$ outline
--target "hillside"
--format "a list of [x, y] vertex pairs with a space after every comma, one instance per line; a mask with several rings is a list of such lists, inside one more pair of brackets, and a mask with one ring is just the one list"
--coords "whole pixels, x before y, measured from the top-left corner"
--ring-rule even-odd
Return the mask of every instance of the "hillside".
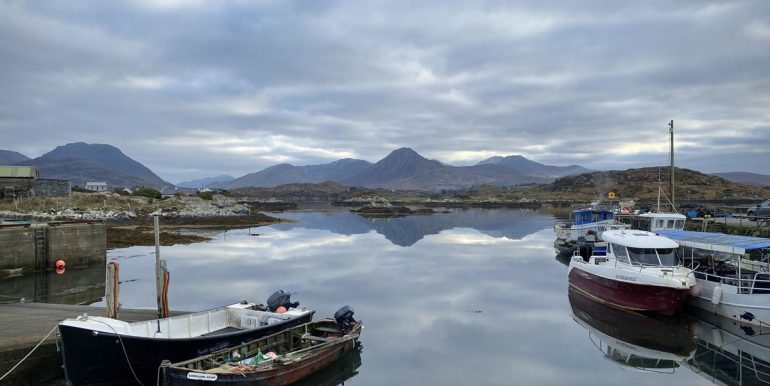
[[122, 186], [126, 187], [143, 186], [158, 188], [174, 185], [163, 180], [145, 166], [127, 156], [114, 146], [102, 144], [71, 143], [56, 148], [40, 157], [18, 163], [22, 165], [33, 165], [39, 168], [41, 178], [68, 179], [75, 185], [84, 186], [87, 181], [104, 181], [110, 186]]
[[591, 172], [592, 170], [576, 165], [572, 165], [563, 167], [542, 164], [528, 159], [519, 155], [513, 155], [504, 157], [497, 156], [489, 158], [476, 164], [478, 165], [491, 164], [504, 166], [516, 171], [518, 173], [523, 175], [540, 177], [545, 178], [556, 178], [570, 175], [574, 175]]
[[[658, 194], [658, 176], [662, 176], [662, 184], [664, 192], [668, 191], [668, 167], [650, 167], [620, 171], [595, 172], [561, 178], [548, 185], [531, 189], [531, 193], [540, 193], [545, 196], [590, 199], [601, 197], [606, 197], [608, 192], [613, 191], [620, 197], [639, 199], [656, 199]], [[677, 200], [719, 200], [742, 199], [759, 199], [770, 197], [770, 188], [763, 188], [732, 182], [717, 176], [710, 175], [687, 169], [675, 168], [675, 192]]]
[[231, 181], [235, 178], [228, 175], [220, 175], [213, 177], [208, 177], [192, 180], [180, 182], [176, 185], [180, 187], [191, 188], [198, 188], [212, 186], [223, 183]]
[[386, 188], [408, 190], [426, 190], [459, 189], [486, 184], [508, 186], [530, 183], [543, 183], [551, 180], [542, 178], [522, 175], [507, 167], [493, 164], [458, 167], [443, 164], [437, 161], [426, 159], [410, 148], [401, 148], [392, 152], [386, 157], [357, 175], [341, 182], [350, 186], [361, 186], [369, 188]]
[[713, 173], [713, 175], [723, 178], [727, 180], [743, 184], [758, 186], [770, 187], [770, 175], [759, 174], [755, 173], [741, 172], [727, 172], [723, 173]]
[[346, 187], [334, 182], [324, 182], [322, 183], [297, 183], [287, 184], [269, 188], [263, 187], [256, 187], [238, 188], [231, 191], [234, 196], [243, 197], [250, 197], [264, 199], [272, 198], [281, 199], [293, 199], [297, 198], [310, 199], [335, 199], [348, 191]]
[[0, 150], [0, 165], [12, 165], [21, 162], [29, 160], [30, 158], [20, 153], [14, 151], [4, 150]]
[[272, 187], [294, 183], [318, 183], [326, 181], [341, 181], [350, 176], [358, 173], [372, 165], [372, 164], [364, 160], [349, 159], [341, 159], [330, 163], [315, 165], [297, 166], [290, 164], [281, 164], [270, 167], [258, 172], [248, 174], [230, 181], [218, 184], [216, 186], [229, 189], [245, 187]]

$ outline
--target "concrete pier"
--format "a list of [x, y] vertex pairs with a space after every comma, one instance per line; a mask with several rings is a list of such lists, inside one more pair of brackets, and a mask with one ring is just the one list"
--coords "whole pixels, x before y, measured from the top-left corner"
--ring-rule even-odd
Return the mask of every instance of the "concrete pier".
[[[105, 312], [104, 308], [78, 305], [64, 305], [35, 303], [0, 304], [0, 376], [6, 372], [15, 365], [62, 320], [86, 313], [90, 315], [103, 316]], [[42, 345], [1, 383], [5, 385], [32, 385], [41, 384], [54, 379], [63, 379], [62, 363], [56, 345], [56, 332], [54, 332]], [[158, 310], [137, 310], [123, 309], [120, 313], [120, 319], [129, 322], [154, 319]], [[174, 312], [174, 316], [185, 312]]]

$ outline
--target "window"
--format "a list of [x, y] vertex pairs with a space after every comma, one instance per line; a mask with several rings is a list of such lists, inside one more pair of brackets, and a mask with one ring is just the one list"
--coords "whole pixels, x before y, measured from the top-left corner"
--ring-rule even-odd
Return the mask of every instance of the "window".
[[665, 224], [664, 220], [660, 219], [658, 220], [657, 221], [657, 228], [663, 228], [664, 226], [664, 222]]
[[662, 248], [658, 249], [648, 248], [636, 248], [628, 247], [628, 253], [632, 263], [637, 264], [651, 266], [677, 266], [679, 260], [673, 248]]
[[626, 263], [629, 263], [629, 259], [626, 250], [627, 249], [623, 246], [614, 244], [611, 244], [611, 246], [613, 253], [618, 261]]
[[684, 229], [684, 220], [677, 220], [676, 223], [676, 229]]
[[667, 228], [670, 229], [674, 228], [674, 220], [668, 220], [667, 224]]

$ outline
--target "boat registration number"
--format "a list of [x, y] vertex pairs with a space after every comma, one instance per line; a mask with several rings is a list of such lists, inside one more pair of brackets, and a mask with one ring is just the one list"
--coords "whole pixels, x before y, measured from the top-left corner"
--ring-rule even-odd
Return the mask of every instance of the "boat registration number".
[[638, 279], [635, 277], [620, 275], [616, 275], [616, 278], [622, 280], [631, 281], [635, 281]]
[[218, 378], [216, 374], [200, 373], [194, 372], [190, 372], [187, 374], [187, 378], [192, 380], [209, 381], [216, 381], [217, 379]]

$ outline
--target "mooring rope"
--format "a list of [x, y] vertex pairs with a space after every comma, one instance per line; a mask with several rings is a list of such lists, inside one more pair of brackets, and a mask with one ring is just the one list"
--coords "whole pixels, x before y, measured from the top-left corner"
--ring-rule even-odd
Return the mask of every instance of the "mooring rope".
[[0, 382], [4, 379], [12, 372], [23, 362], [46, 340], [58, 327], [58, 323], [40, 342], [38, 342], [36, 346], [23, 358], [14, 366], [0, 378]]
[[140, 386], [145, 386], [139, 379], [134, 370], [128, 355], [120, 334], [109, 324], [99, 320], [91, 319], [93, 321], [101, 323], [108, 326], [117, 336], [121, 345], [127, 364], [134, 378]]

